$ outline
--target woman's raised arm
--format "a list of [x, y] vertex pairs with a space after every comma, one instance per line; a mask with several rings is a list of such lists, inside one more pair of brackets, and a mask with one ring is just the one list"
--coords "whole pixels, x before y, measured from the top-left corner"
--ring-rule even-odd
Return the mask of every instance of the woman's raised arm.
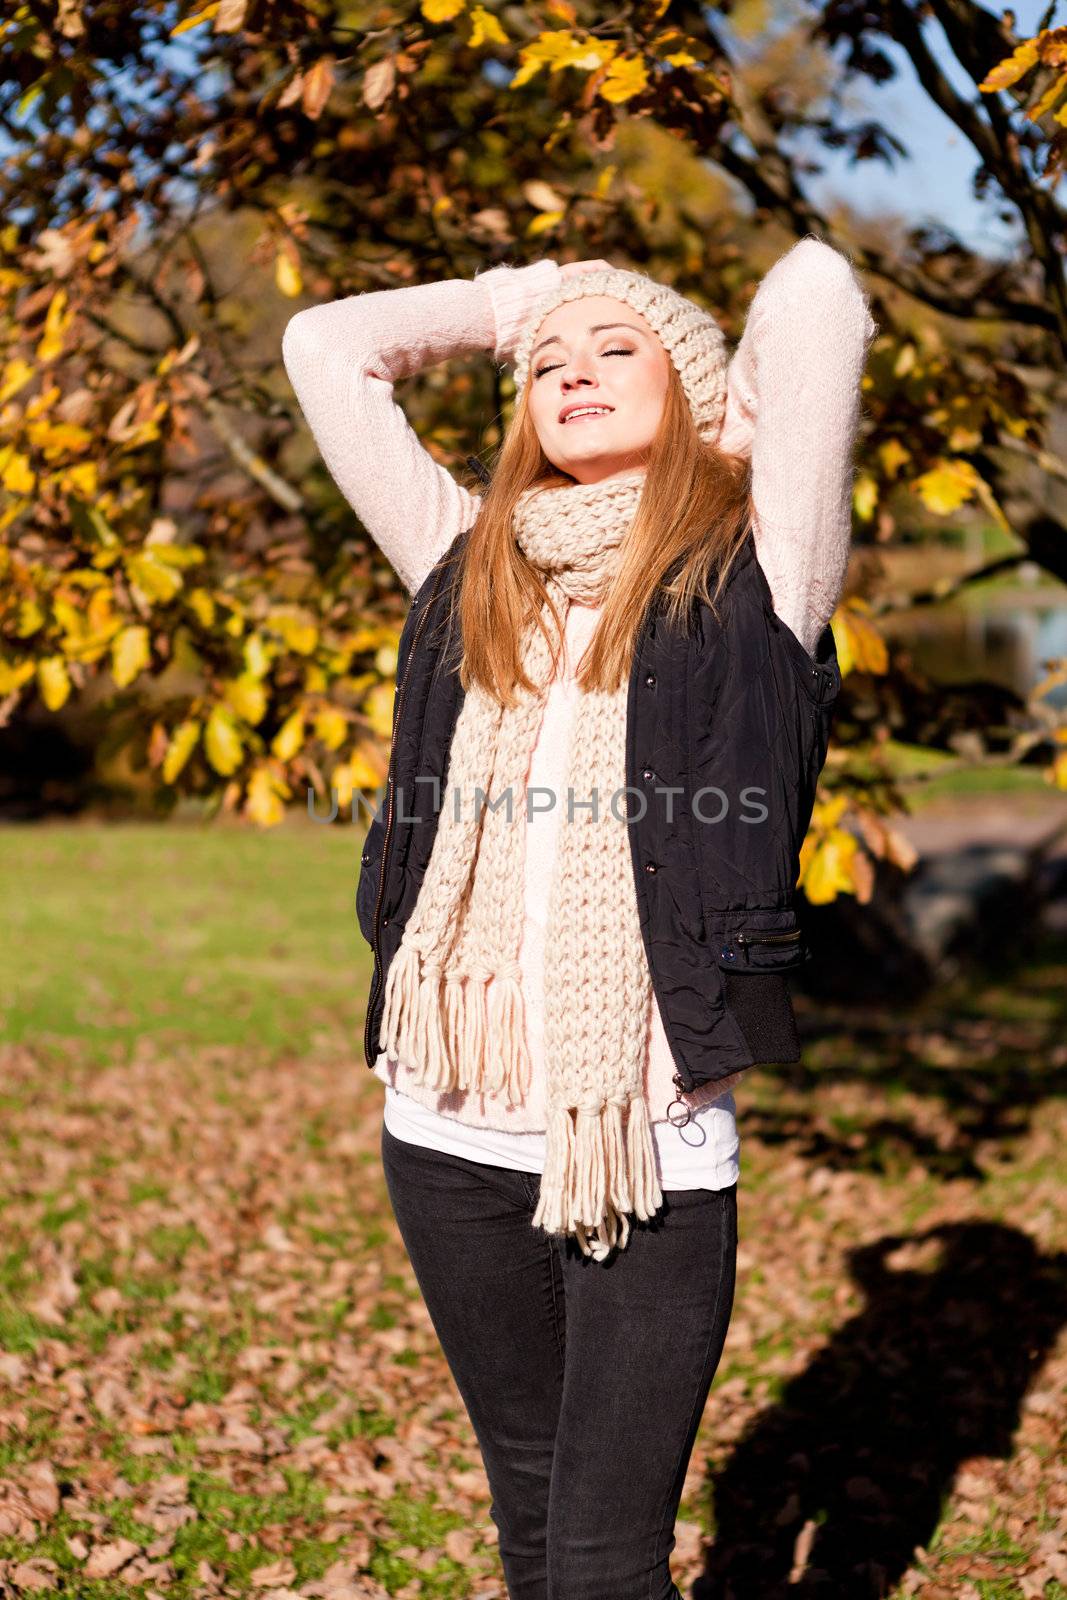
[[755, 545], [778, 613], [811, 653], [840, 596], [850, 553], [855, 442], [861, 410], [861, 382], [870, 343], [877, 331], [866, 296], [846, 255], [813, 237], [803, 238], [778, 260], [763, 279], [750, 306], [743, 335], [730, 364], [726, 414], [720, 442], [723, 448], [752, 456]]
[[546, 258], [526, 268], [494, 267], [469, 280], [451, 280], [356, 295], [300, 311], [287, 323], [282, 340], [283, 363], [317, 446], [337, 486], [408, 589], [413, 594], [457, 533], [473, 523], [481, 499], [461, 486], [426, 450], [393, 397], [393, 383], [448, 358], [492, 352], [499, 365], [509, 359], [530, 307], [556, 284], [559, 266]]

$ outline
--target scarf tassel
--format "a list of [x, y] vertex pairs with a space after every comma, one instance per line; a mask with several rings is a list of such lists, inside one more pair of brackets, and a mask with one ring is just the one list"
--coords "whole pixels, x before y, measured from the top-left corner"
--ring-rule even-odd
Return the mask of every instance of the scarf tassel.
[[418, 1081], [443, 1093], [452, 1087], [453, 1071], [442, 1013], [441, 968], [424, 963], [417, 949], [402, 943], [389, 966], [384, 997], [381, 1036], [388, 1052], [412, 1067]]
[[381, 1038], [389, 1054], [406, 1062], [413, 1060], [411, 1032], [411, 1020], [416, 1011], [420, 974], [420, 958], [417, 950], [402, 943], [389, 966], [384, 993]]
[[443, 973], [440, 967], [423, 961], [415, 947], [401, 945], [389, 967], [384, 1001], [382, 1037], [388, 1050], [411, 1066], [418, 1082], [442, 1092], [454, 1089], [506, 1094], [509, 1104], [522, 1103], [532, 1080], [532, 1066], [525, 1034], [524, 1004], [520, 977], [509, 975], [486, 980]]
[[530, 1084], [532, 1070], [525, 1034], [524, 1005], [520, 977], [509, 975], [494, 978], [489, 994], [487, 1010], [488, 1048], [493, 1066], [493, 1088], [504, 1091], [509, 1104], [521, 1103]]
[[455, 1074], [455, 1088], [465, 1091], [469, 1086], [464, 1068], [465, 1060], [462, 1048], [464, 1016], [464, 979], [452, 973], [446, 977], [444, 988], [444, 1024], [447, 1052]]
[[483, 1064], [487, 1043], [486, 984], [479, 979], [470, 977], [466, 982], [462, 1002], [463, 1007], [461, 1065], [462, 1087], [469, 1089], [482, 1084]]
[[627, 1213], [631, 1211], [641, 1220], [648, 1220], [662, 1203], [649, 1120], [643, 1094], [637, 1093], [629, 1099], [625, 1136], [621, 1125], [622, 1109], [612, 1101], [594, 1111], [578, 1108], [574, 1118], [567, 1107], [556, 1107], [549, 1113], [545, 1163], [538, 1203], [532, 1222], [552, 1233], [574, 1233], [584, 1254], [602, 1261], [613, 1248], [626, 1248], [631, 1227]]

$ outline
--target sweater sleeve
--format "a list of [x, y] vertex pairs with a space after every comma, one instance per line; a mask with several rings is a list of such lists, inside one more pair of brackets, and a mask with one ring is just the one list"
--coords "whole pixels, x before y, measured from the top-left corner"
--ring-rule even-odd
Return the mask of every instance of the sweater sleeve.
[[724, 449], [751, 455], [755, 545], [778, 614], [811, 653], [840, 598], [850, 553], [854, 467], [853, 454], [861, 410], [861, 384], [869, 346], [878, 329], [848, 257], [811, 235], [797, 242], [765, 275], [750, 306], [743, 335], [730, 364], [726, 413], [720, 443]]
[[456, 279], [355, 295], [299, 311], [287, 324], [282, 339], [282, 361], [320, 453], [337, 486], [411, 594], [415, 592], [457, 533], [473, 524], [481, 500], [458, 483], [424, 447], [393, 396], [393, 383], [443, 360], [482, 352], [494, 355], [499, 365], [509, 360], [530, 309], [558, 281], [558, 264], [546, 258], [526, 267], [495, 267], [469, 280]]

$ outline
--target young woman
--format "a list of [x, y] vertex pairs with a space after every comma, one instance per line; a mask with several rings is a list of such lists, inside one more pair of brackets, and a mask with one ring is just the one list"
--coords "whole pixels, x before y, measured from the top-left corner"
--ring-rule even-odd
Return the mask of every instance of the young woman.
[[[285, 366], [329, 471], [414, 598], [401, 645], [388, 818], [373, 824], [363, 856], [359, 918], [376, 954], [365, 1047], [387, 1090], [381, 1154], [396, 1221], [485, 1460], [505, 1577], [512, 1600], [657, 1600], [678, 1596], [668, 1564], [685, 1473], [733, 1308], [739, 1155], [733, 1087], [754, 1062], [796, 1059], [796, 1037], [784, 972], [802, 958], [791, 896], [839, 678], [829, 626], [847, 565], [860, 382], [875, 324], [847, 258], [812, 237], [795, 245], [762, 280], [732, 361], [715, 319], [673, 290], [600, 261], [491, 269], [474, 278], [366, 294], [297, 313], [283, 337]], [[447, 357], [483, 351], [515, 364], [517, 404], [485, 496], [470, 493], [423, 449], [393, 398], [393, 382]], [[633, 823], [626, 793], [669, 802]], [[714, 788], [724, 799], [720, 818], [699, 811], [697, 797]], [[433, 780], [433, 806], [410, 791]]]

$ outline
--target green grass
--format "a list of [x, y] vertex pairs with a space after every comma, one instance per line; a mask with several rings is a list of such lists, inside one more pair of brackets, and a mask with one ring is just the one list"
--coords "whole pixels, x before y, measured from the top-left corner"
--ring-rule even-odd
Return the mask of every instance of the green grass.
[[256, 1046], [268, 1052], [308, 1049], [322, 1035], [359, 1037], [370, 957], [355, 920], [354, 902], [362, 834], [357, 828], [295, 820], [267, 833], [236, 827], [72, 824], [0, 828], [0, 901], [4, 905], [5, 937], [0, 946], [0, 1042], [80, 1040], [104, 1060], [147, 1035], [162, 1049], [179, 1044]]

